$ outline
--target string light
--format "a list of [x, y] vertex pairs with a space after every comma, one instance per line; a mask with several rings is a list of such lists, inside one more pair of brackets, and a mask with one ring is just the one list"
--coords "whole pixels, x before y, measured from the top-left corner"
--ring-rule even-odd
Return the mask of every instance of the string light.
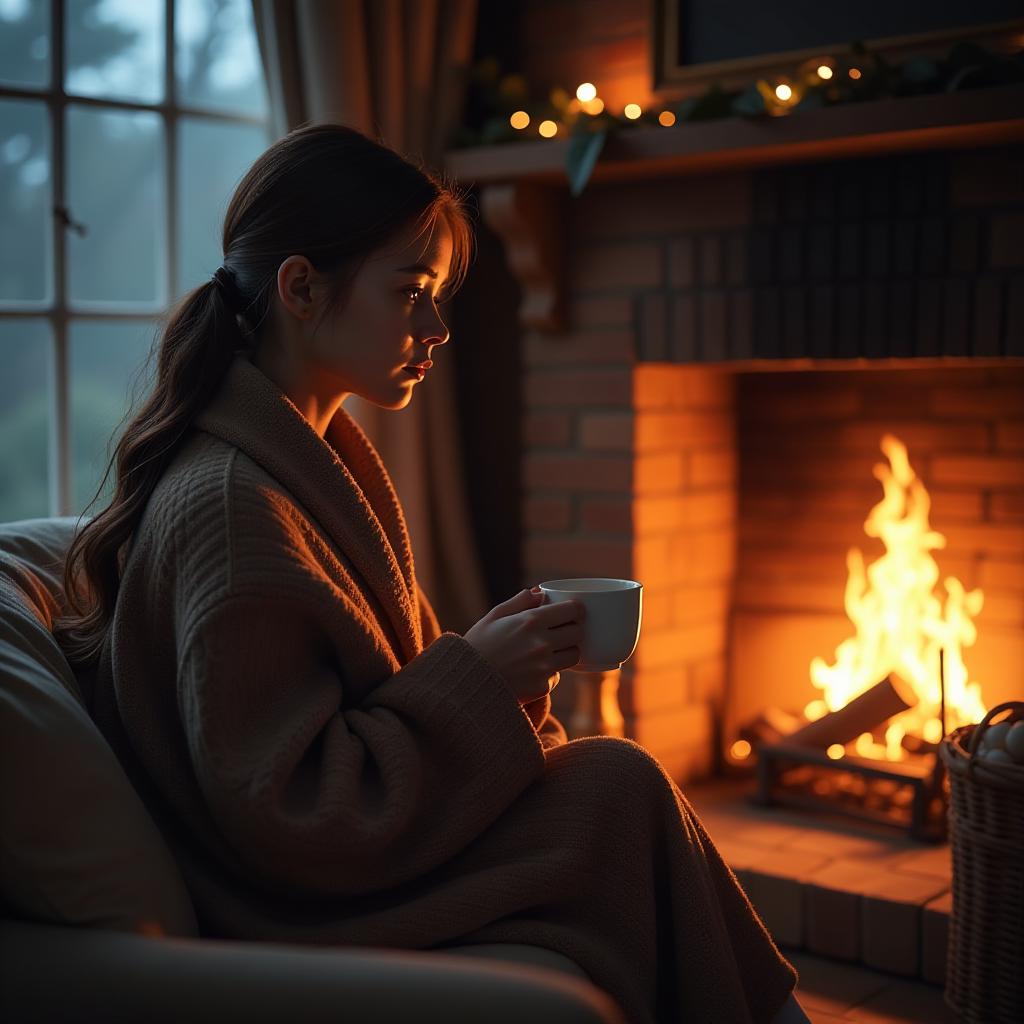
[[851, 67], [848, 72], [850, 79], [857, 80], [861, 78], [861, 71], [855, 67]]
[[827, 65], [823, 64], [816, 69], [818, 77], [824, 80], [830, 80], [833, 76], [833, 69]]
[[837, 743], [829, 746], [826, 751], [827, 756], [831, 759], [838, 760], [844, 757], [845, 753], [845, 749], [843, 745]]
[[604, 110], [604, 101], [599, 97], [595, 97], [582, 103], [583, 110], [588, 114], [596, 116]]
[[553, 120], [543, 120], [538, 127], [538, 131], [541, 136], [548, 138], [555, 136], [557, 134], [558, 126]]
[[530, 122], [530, 118], [527, 112], [520, 110], [513, 113], [510, 118], [510, 124], [515, 129], [522, 129], [528, 126]]
[[576, 97], [583, 103], [593, 100], [597, 94], [596, 88], [592, 83], [584, 82], [579, 85], [576, 90]]
[[736, 741], [731, 745], [730, 752], [732, 757], [736, 760], [743, 760], [750, 756], [752, 749], [751, 745], [748, 741], [740, 739]]
[[676, 117], [674, 113], [665, 109], [659, 114], [658, 119], [659, 123], [664, 126], [669, 127], [673, 126], [676, 121]]
[[793, 94], [792, 89], [787, 83], [781, 83], [774, 88], [776, 98], [784, 103], [791, 99]]
[[632, 120], [636, 120], [641, 116], [642, 112], [641, 107], [637, 104], [631, 103], [626, 105], [623, 112], [626, 117]]

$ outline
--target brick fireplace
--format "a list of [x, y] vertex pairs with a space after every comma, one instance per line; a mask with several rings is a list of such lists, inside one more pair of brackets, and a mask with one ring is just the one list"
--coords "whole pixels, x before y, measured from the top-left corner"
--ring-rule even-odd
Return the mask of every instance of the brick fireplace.
[[[644, 622], [638, 648], [617, 679], [624, 732], [648, 747], [680, 782], [710, 774], [741, 720], [769, 704], [799, 708], [815, 695], [807, 669], [815, 654], [828, 659], [851, 628], [843, 610], [847, 547], [859, 546], [870, 560], [881, 547], [863, 534], [863, 520], [882, 492], [872, 473], [885, 432], [901, 437], [932, 498], [932, 525], [949, 539], [936, 557], [942, 574], [986, 591], [977, 643], [964, 657], [989, 706], [1024, 690], [1024, 147], [1005, 145], [968, 151], [946, 149], [632, 180], [594, 181], [579, 199], [560, 205], [565, 274], [562, 318], [522, 333], [522, 568], [525, 582], [575, 575], [629, 577], [644, 583]], [[522, 193], [483, 196], [484, 214], [504, 237], [510, 265], [525, 287], [524, 311], [544, 304], [545, 258], [520, 255], [507, 212]], [[556, 692], [556, 710], [568, 716], [575, 697], [571, 677]]]

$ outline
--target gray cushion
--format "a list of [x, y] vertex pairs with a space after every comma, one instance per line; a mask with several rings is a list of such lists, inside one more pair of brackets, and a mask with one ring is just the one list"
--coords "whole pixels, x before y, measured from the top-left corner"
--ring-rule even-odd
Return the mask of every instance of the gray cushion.
[[62, 556], [74, 533], [75, 518], [0, 523], [0, 780], [0, 896], [8, 912], [31, 920], [184, 936], [198, 934], [193, 907], [176, 865], [159, 832], [104, 738], [88, 717], [77, 682], [51, 632], [54, 617], [63, 609]]

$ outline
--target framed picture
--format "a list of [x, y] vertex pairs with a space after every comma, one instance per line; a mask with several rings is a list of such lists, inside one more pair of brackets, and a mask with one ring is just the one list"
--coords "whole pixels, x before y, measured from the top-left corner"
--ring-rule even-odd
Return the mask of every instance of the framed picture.
[[869, 49], [898, 59], [914, 52], [944, 53], [958, 40], [972, 39], [991, 48], [1012, 50], [1024, 46], [1024, 18], [1020, 17], [1020, 0], [889, 0], [860, 0], [855, 4], [828, 0], [652, 0], [651, 41], [654, 90], [684, 95], [703, 90], [715, 81], [728, 89], [824, 55], [846, 53], [854, 41], [860, 41]]

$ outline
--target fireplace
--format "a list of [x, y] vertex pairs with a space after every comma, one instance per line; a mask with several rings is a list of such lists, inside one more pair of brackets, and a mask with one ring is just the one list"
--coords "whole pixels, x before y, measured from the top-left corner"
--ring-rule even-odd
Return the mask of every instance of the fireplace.
[[[864, 521], [883, 493], [873, 473], [886, 434], [899, 438], [931, 498], [931, 525], [948, 540], [936, 555], [939, 595], [946, 576], [985, 593], [974, 644], [963, 648], [964, 661], [986, 707], [1024, 691], [1024, 149], [1016, 143], [972, 151], [942, 150], [681, 174], [595, 181], [573, 202], [552, 199], [556, 186], [507, 181], [484, 190], [483, 213], [505, 241], [509, 265], [524, 287], [521, 549], [524, 582], [574, 575], [624, 576], [644, 582], [644, 622], [638, 649], [616, 678], [579, 679], [576, 686], [617, 692], [623, 732], [648, 747], [680, 783], [736, 766], [729, 752], [744, 724], [768, 706], [798, 713], [819, 695], [809, 676], [813, 658], [829, 660], [853, 628], [844, 610], [848, 549], [858, 547], [869, 562], [883, 552], [880, 542], [864, 534]], [[549, 221], [556, 212], [567, 231], [557, 244], [524, 240], [524, 222]], [[555, 710], [570, 718], [577, 698], [570, 677], [555, 693]], [[561, 298], [544, 292], [561, 247], [566, 271]]]

